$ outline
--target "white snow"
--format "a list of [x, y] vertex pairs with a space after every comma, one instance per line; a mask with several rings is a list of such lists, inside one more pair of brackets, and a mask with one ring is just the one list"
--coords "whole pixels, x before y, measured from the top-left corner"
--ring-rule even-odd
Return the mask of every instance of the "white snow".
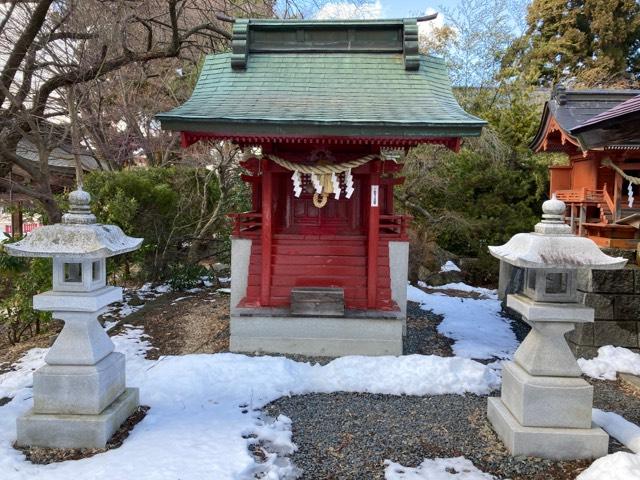
[[633, 454], [625, 452], [617, 452], [596, 460], [590, 467], [579, 475], [576, 480], [636, 480], [640, 479], [640, 455]]
[[416, 468], [406, 467], [388, 460], [385, 461], [385, 480], [495, 480], [494, 476], [482, 472], [475, 467], [472, 462], [464, 457], [458, 457], [454, 458], [446, 458], [426, 459]]
[[621, 416], [613, 412], [608, 412], [593, 408], [592, 418], [594, 423], [601, 427], [609, 434], [635, 453], [617, 452], [598, 459], [586, 470], [578, 476], [576, 480], [640, 480], [640, 427], [628, 421]]
[[454, 340], [453, 351], [455, 355], [466, 358], [487, 359], [495, 358], [504, 359], [511, 358], [518, 345], [517, 339], [511, 328], [509, 320], [500, 315], [501, 305], [494, 291], [472, 287], [462, 283], [457, 283], [439, 287], [443, 289], [458, 290], [468, 292], [478, 292], [486, 298], [479, 299], [450, 296], [438, 291], [428, 293], [413, 286], [408, 286], [407, 296], [408, 300], [419, 303], [423, 310], [430, 310], [439, 315], [443, 315], [444, 319], [438, 326], [438, 332]]
[[593, 422], [602, 428], [610, 435], [626, 446], [630, 450], [638, 454], [640, 453], [640, 427], [628, 421], [620, 415], [613, 412], [608, 412], [593, 408], [592, 417]]
[[461, 272], [460, 268], [452, 261], [450, 260], [449, 259], [446, 263], [441, 266], [440, 271], [441, 273], [454, 271], [452, 272]]
[[[291, 442], [289, 420], [283, 417], [270, 421], [262, 417], [260, 410], [264, 405], [284, 395], [339, 391], [418, 395], [469, 392], [486, 395], [499, 384], [499, 378], [491, 368], [469, 359], [414, 355], [402, 357], [343, 357], [323, 366], [297, 362], [281, 357], [252, 357], [228, 353], [204, 355], [166, 356], [156, 361], [144, 359], [144, 352], [150, 348], [141, 329], [128, 326], [122, 334], [112, 337], [117, 349], [127, 355], [127, 384], [140, 387], [141, 403], [151, 407], [145, 418], [133, 431], [121, 447], [89, 458], [48, 465], [34, 465], [24, 460], [24, 456], [13, 448], [16, 418], [31, 407], [31, 371], [41, 365], [45, 350], [30, 351], [17, 368], [22, 373], [10, 372], [0, 376], [3, 394], [14, 399], [0, 408], [0, 470], [3, 480], [19, 480], [37, 478], [45, 480], [134, 478], [138, 480], [164, 478], [182, 478], [249, 479], [258, 471], [265, 478], [280, 479], [295, 478], [297, 469], [283, 455], [291, 453], [295, 447]], [[247, 450], [248, 443], [263, 442], [267, 463], [257, 464]], [[258, 438], [243, 438], [252, 433]]]
[[609, 345], [598, 348], [598, 356], [590, 360], [582, 359], [578, 359], [578, 363], [584, 374], [596, 379], [615, 380], [617, 372], [628, 373], [636, 375], [640, 375], [640, 355], [622, 347], [616, 347]]

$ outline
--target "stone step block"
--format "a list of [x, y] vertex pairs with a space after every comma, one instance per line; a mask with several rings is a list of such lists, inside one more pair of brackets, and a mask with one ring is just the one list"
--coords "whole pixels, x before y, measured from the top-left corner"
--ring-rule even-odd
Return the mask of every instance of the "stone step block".
[[578, 289], [586, 292], [605, 293], [634, 293], [635, 289], [635, 273], [634, 269], [627, 268], [618, 270], [579, 270], [578, 275]]
[[72, 366], [46, 365], [35, 372], [33, 385], [34, 397], [34, 412], [42, 414], [99, 414], [125, 391], [125, 356], [121, 353], [113, 352], [93, 366]]
[[494, 397], [488, 399], [488, 418], [498, 436], [503, 442], [512, 455], [544, 458], [556, 460], [591, 459], [602, 457], [608, 453], [609, 437], [603, 430], [594, 425], [585, 429], [561, 428], [527, 427], [523, 426], [519, 423], [500, 399]]
[[532, 376], [514, 362], [506, 362], [503, 368], [503, 378], [501, 398], [511, 413], [522, 426], [533, 427], [589, 428], [592, 422], [591, 415], [593, 396], [593, 387], [581, 378], [559, 377], [542, 377]]
[[21, 446], [34, 446], [48, 448], [104, 448], [108, 441], [129, 416], [133, 414], [139, 405], [139, 393], [137, 388], [127, 388], [111, 405], [98, 415], [68, 415], [36, 413], [32, 410], [17, 419], [17, 438], [16, 445]]
[[579, 292], [577, 300], [586, 306], [594, 309], [594, 314], [595, 320], [614, 320], [614, 298], [612, 295], [586, 292]]
[[631, 320], [640, 321], [640, 295], [616, 295], [614, 298], [614, 318], [617, 320]]
[[[614, 345], [615, 346], [635, 348], [639, 346], [638, 339], [638, 326], [636, 321], [608, 321], [606, 322], [596, 322], [594, 325], [594, 346]], [[640, 311], [637, 313], [640, 315]]]

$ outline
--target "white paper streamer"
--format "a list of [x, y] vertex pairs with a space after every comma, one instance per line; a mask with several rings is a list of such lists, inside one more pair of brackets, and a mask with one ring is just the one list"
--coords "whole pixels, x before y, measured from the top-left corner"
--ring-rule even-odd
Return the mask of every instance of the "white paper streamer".
[[346, 195], [345, 195], [347, 199], [350, 199], [355, 190], [353, 186], [353, 178], [351, 173], [351, 169], [349, 169], [345, 174], [345, 191]]
[[633, 208], [634, 201], [633, 190], [633, 185], [630, 183], [629, 182], [628, 189], [628, 206], [629, 208]]
[[293, 188], [295, 197], [300, 197], [300, 196], [302, 192], [302, 180], [301, 175], [299, 171], [294, 171], [294, 172], [291, 178], [292, 178], [293, 182]]
[[332, 173], [332, 177], [331, 178], [335, 198], [337, 201], [340, 197], [341, 193], [340, 183], [338, 177], [336, 173]]
[[320, 194], [321, 193], [323, 188], [318, 175], [314, 174], [311, 174], [311, 181], [314, 187], [316, 193]]

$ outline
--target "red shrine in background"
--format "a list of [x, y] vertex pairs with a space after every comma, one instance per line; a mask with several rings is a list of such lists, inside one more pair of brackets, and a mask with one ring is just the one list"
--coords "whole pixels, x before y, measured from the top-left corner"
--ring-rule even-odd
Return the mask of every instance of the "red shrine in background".
[[208, 55], [191, 99], [173, 111], [158, 115], [164, 128], [181, 131], [183, 147], [198, 141], [231, 141], [243, 149], [244, 180], [252, 191], [252, 211], [231, 215], [234, 221], [232, 240], [231, 345], [233, 351], [258, 351], [336, 356], [346, 354], [401, 354], [406, 307], [409, 217], [396, 212], [393, 188], [403, 183], [401, 159], [408, 148], [429, 142], [458, 150], [462, 136], [479, 135], [484, 122], [464, 112], [454, 100], [443, 60], [417, 54], [417, 19], [346, 21], [236, 20], [232, 54]]
[[566, 154], [569, 160], [568, 165], [557, 165], [549, 167], [550, 181], [550, 193], [567, 204], [567, 218], [575, 234], [587, 236], [601, 247], [617, 248], [635, 250], [640, 242], [640, 197], [638, 186], [629, 181], [629, 177], [640, 177], [640, 144], [633, 142], [601, 142], [597, 145], [581, 144], [579, 132], [582, 126], [640, 94], [639, 90], [567, 90], [559, 84], [545, 105], [540, 126], [531, 146], [535, 152], [556, 152]]

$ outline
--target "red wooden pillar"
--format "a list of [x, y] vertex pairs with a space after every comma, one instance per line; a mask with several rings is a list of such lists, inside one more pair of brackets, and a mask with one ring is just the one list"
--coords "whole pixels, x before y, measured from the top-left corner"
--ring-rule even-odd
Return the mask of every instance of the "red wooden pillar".
[[270, 161], [265, 158], [262, 162], [262, 195], [261, 199], [262, 215], [262, 226], [261, 233], [262, 255], [260, 293], [260, 304], [267, 307], [270, 303], [272, 237], [272, 175]]
[[380, 211], [379, 207], [380, 199], [380, 160], [375, 160], [371, 165], [369, 204], [368, 239], [367, 280], [367, 307], [370, 309], [375, 309], [377, 300], [377, 283], [379, 232], [379, 221]]

